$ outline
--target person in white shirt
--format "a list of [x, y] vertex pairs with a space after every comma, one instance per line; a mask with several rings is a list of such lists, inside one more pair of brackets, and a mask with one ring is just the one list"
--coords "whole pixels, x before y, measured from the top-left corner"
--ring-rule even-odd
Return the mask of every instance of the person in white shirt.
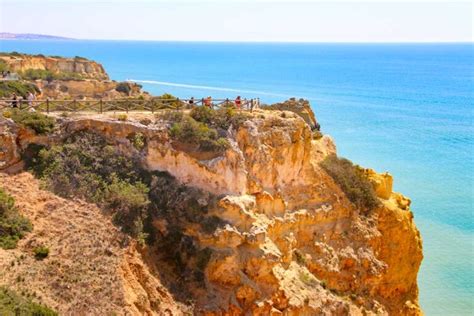
[[30, 91], [27, 97], [28, 105], [30, 108], [30, 109], [34, 111], [34, 102], [33, 102], [35, 99], [35, 95], [31, 92]]

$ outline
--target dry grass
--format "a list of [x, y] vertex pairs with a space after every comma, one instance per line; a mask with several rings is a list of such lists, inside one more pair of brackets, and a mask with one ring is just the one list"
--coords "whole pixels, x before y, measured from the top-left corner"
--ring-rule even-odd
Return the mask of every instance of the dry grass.
[[[60, 198], [51, 193], [40, 190], [38, 181], [26, 172], [15, 176], [0, 175], [0, 180], [7, 191], [14, 196], [20, 212], [33, 222], [33, 231], [18, 243], [17, 249], [5, 251], [0, 249], [0, 281], [20, 293], [27, 293], [36, 297], [42, 302], [64, 314], [98, 314], [103, 313], [108, 314], [121, 310], [124, 305], [122, 284], [117, 272], [124, 249], [125, 238], [96, 206], [79, 201], [71, 201]], [[34, 254], [36, 248], [44, 245], [49, 248], [49, 255], [42, 260], [36, 260]]]

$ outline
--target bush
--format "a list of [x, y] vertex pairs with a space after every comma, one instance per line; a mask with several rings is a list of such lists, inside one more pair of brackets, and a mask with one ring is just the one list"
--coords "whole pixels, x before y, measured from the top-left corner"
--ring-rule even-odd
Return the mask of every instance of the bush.
[[232, 125], [237, 128], [250, 117], [247, 113], [237, 112], [232, 108], [221, 108], [217, 110], [204, 106], [199, 106], [201, 107], [196, 107], [191, 111], [190, 116], [197, 121], [205, 124], [210, 126], [214, 128], [220, 128], [226, 130]]
[[82, 80], [83, 78], [81, 74], [73, 72], [62, 72], [54, 73], [48, 70], [42, 69], [28, 69], [24, 71], [19, 73], [22, 79], [29, 80], [46, 80], [50, 82], [54, 80]]
[[51, 133], [54, 129], [55, 123], [54, 119], [46, 115], [37, 112], [33, 112], [25, 111], [14, 109], [11, 115], [12, 120], [21, 125], [25, 127], [29, 128], [33, 130], [38, 134], [44, 134]]
[[167, 107], [175, 108], [179, 108], [185, 105], [184, 104], [184, 103], [178, 100], [178, 98], [170, 94], [166, 93], [162, 95], [154, 98], [153, 97], [153, 101], [159, 105], [159, 107], [163, 105]]
[[126, 114], [119, 114], [117, 118], [119, 121], [127, 121], [128, 117], [128, 115]]
[[32, 227], [30, 221], [24, 217], [19, 214], [17, 209], [15, 206], [15, 201], [11, 196], [1, 189], [0, 190], [0, 247], [6, 249], [12, 249], [16, 247], [18, 240], [24, 237], [27, 232], [31, 231]]
[[339, 158], [335, 155], [331, 155], [321, 162], [321, 166], [335, 181], [346, 195], [351, 202], [366, 212], [376, 208], [380, 203], [369, 180], [364, 176], [359, 167], [353, 165], [351, 161], [343, 158]]
[[0, 315], [11, 316], [15, 315], [36, 316], [57, 316], [57, 313], [51, 309], [45, 306], [35, 303], [28, 299], [27, 299], [4, 287], [0, 287]]
[[143, 230], [143, 224], [142, 220], [146, 214], [145, 212], [146, 208], [150, 202], [148, 198], [148, 189], [142, 182], [131, 183], [119, 179], [114, 175], [112, 182], [105, 188], [105, 204], [107, 208], [114, 211], [114, 221], [128, 233], [134, 236], [138, 236]]
[[130, 94], [131, 90], [130, 84], [127, 82], [122, 82], [118, 83], [115, 89], [116, 91], [127, 94], [128, 95]]
[[9, 70], [9, 68], [6, 62], [2, 59], [0, 59], [0, 72], [4, 72]]
[[4, 110], [2, 113], [2, 116], [5, 118], [11, 118], [12, 116], [12, 111], [7, 109], [8, 110]]
[[34, 249], [34, 254], [36, 259], [38, 260], [42, 260], [48, 257], [49, 253], [49, 248], [44, 246], [39, 246]]
[[207, 126], [206, 124], [195, 121], [192, 117], [184, 116], [182, 121], [173, 124], [169, 132], [171, 137], [184, 143], [198, 144], [200, 149], [206, 151], [217, 151], [217, 152], [226, 150], [229, 146], [228, 141], [224, 138], [220, 138], [216, 130]]
[[160, 112], [154, 115], [157, 120], [162, 120], [167, 121], [171, 123], [174, 123], [182, 121], [184, 117], [185, 116], [183, 112], [179, 111], [171, 110], [165, 110]]
[[139, 132], [140, 133], [133, 133], [126, 138], [131, 142], [131, 143], [134, 147], [134, 148], [138, 150], [142, 150], [145, 147], [146, 143], [146, 138], [143, 134]]
[[16, 81], [10, 80], [12, 81], [0, 81], [0, 97], [3, 98], [7, 98], [11, 97], [14, 93], [17, 95], [21, 96], [26, 99], [29, 93], [29, 92], [34, 93], [40, 93], [39, 89], [35, 84], [20, 81]]
[[66, 197], [76, 196], [103, 206], [114, 214], [115, 222], [127, 232], [134, 236], [140, 233], [142, 222], [145, 217], [148, 203], [148, 190], [141, 180], [140, 170], [136, 168], [135, 162], [123, 156], [115, 147], [108, 145], [103, 137], [90, 133], [78, 133], [66, 139], [64, 144], [40, 150], [37, 159], [29, 159], [34, 162], [34, 173], [43, 180], [45, 187], [57, 194]]
[[315, 130], [312, 132], [312, 136], [314, 140], [318, 140], [322, 138], [323, 136], [322, 132], [318, 131], [320, 130]]
[[205, 124], [209, 124], [213, 123], [214, 120], [216, 115], [216, 111], [213, 109], [209, 107], [205, 106], [200, 106], [193, 108], [190, 113], [190, 115], [193, 119], [197, 121]]

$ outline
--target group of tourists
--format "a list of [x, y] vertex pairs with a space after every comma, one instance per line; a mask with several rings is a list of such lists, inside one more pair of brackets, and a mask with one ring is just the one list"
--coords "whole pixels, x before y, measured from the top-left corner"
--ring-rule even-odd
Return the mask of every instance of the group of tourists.
[[[242, 96], [237, 96], [233, 102], [227, 99], [226, 101], [226, 105], [232, 105], [239, 110], [243, 109], [244, 106], [246, 110], [254, 111], [254, 109], [258, 109], [260, 105], [260, 102], [258, 98], [249, 100], [240, 98]], [[26, 101], [29, 109], [34, 111], [36, 97], [34, 93], [29, 92], [25, 101], [22, 96], [19, 96], [15, 93], [12, 94], [11, 101], [11, 108], [20, 108], [22, 104]], [[211, 96], [202, 99], [202, 105], [211, 108], [214, 106], [213, 101]], [[193, 107], [197, 103], [192, 96], [188, 101], [189, 106]]]
[[[234, 99], [233, 104], [238, 110], [242, 110], [242, 106], [246, 106], [246, 109], [251, 111], [258, 108], [260, 103], [258, 98], [254, 99], [246, 100], [248, 99], [242, 99], [241, 96], [237, 96], [235, 100]], [[202, 99], [202, 105], [208, 107], [212, 108], [214, 105], [212, 101], [212, 97], [208, 95], [208, 97]], [[191, 97], [188, 102], [189, 106], [193, 106], [197, 103], [196, 102], [194, 97]], [[226, 102], [228, 104], [233, 102], [227, 99]]]
[[[22, 96], [17, 96], [17, 94], [15, 93], [13, 93], [11, 99], [11, 107], [14, 108], [20, 108], [21, 105], [24, 101]], [[31, 92], [29, 92], [26, 98], [26, 100], [30, 109], [34, 110], [34, 100], [36, 99], [35, 95]]]

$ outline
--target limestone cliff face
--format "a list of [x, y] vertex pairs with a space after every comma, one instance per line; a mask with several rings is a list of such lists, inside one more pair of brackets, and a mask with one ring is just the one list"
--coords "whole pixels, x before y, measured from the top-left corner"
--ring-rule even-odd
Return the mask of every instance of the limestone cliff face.
[[123, 93], [116, 90], [118, 83], [114, 81], [86, 80], [55, 80], [51, 82], [44, 80], [38, 80], [34, 82], [41, 89], [41, 96], [39, 97], [46, 98], [61, 99], [68, 98], [85, 99], [90, 98], [97, 99], [102, 98], [107, 99], [124, 98], [126, 97], [143, 95], [144, 97], [148, 97], [148, 95], [143, 93], [140, 86], [134, 83], [120, 83], [123, 84], [127, 84], [130, 88], [129, 94]]
[[[364, 315], [368, 314], [419, 315], [417, 274], [422, 258], [421, 237], [414, 223], [409, 200], [400, 194], [392, 192], [392, 178], [389, 174], [380, 175], [371, 170], [366, 171], [382, 204], [370, 214], [364, 214], [352, 204], [334, 181], [318, 164], [327, 156], [337, 151], [333, 142], [328, 135], [314, 141], [309, 125], [296, 113], [275, 111], [256, 111], [252, 119], [248, 120], [237, 130], [229, 129], [231, 147], [221, 156], [208, 160], [197, 160], [193, 155], [173, 146], [163, 122], [159, 121], [146, 127], [133, 119], [126, 123], [107, 118], [80, 118], [64, 120], [56, 135], [47, 140], [55, 143], [66, 135], [81, 130], [96, 131], [121, 148], [124, 154], [139, 156], [142, 165], [149, 170], [167, 171], [180, 183], [209, 193], [217, 197], [217, 206], [209, 207], [207, 217], [217, 217], [224, 223], [212, 232], [204, 232], [184, 218], [157, 219], [154, 225], [165, 236], [170, 229], [172, 221], [179, 221], [185, 235], [192, 239], [199, 249], [211, 249], [211, 255], [205, 268], [202, 287], [190, 285], [188, 290], [194, 302], [194, 313], [208, 315]], [[12, 166], [19, 158], [19, 153], [29, 143], [38, 141], [3, 121], [0, 127], [3, 167]], [[130, 281], [128, 301], [140, 300], [141, 311], [153, 315], [161, 313], [158, 307], [152, 304], [145, 292], [153, 289], [136, 285], [142, 295], [133, 295], [134, 281]], [[134, 149], [127, 137], [140, 132], [146, 138], [146, 147], [140, 150]], [[159, 257], [148, 255], [151, 272], [164, 269]], [[144, 257], [154, 251], [144, 250]], [[201, 204], [208, 205], [204, 195]]]
[[65, 58], [37, 55], [8, 55], [4, 56], [0, 56], [0, 59], [6, 62], [11, 72], [22, 72], [29, 69], [49, 70], [53, 73], [59, 73], [63, 72], [80, 74], [83, 78], [101, 80], [108, 80], [109, 78], [102, 65], [96, 62], [81, 58]]
[[65, 99], [112, 99], [134, 97], [148, 98], [151, 96], [146, 92], [142, 91], [141, 85], [130, 82], [118, 82], [110, 80], [102, 65], [94, 61], [83, 58], [68, 58], [37, 55], [13, 54], [1, 54], [0, 61], [5, 62], [7, 69], [11, 72], [21, 74], [28, 70], [45, 70], [49, 71], [54, 75], [52, 79], [48, 80], [41, 79], [33, 80], [23, 78], [24, 80], [37, 86], [40, 92], [37, 96], [38, 98]]

